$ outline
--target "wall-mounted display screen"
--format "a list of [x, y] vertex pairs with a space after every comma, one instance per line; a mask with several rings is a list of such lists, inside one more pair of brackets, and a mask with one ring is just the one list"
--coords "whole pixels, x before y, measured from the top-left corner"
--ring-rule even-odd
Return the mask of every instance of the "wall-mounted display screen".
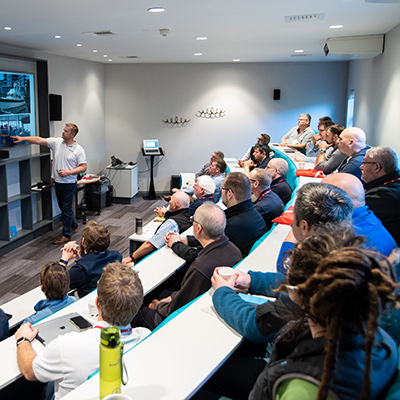
[[10, 136], [36, 136], [36, 130], [35, 107], [34, 74], [0, 71], [0, 132], [1, 136], [0, 147], [4, 148], [13, 146], [14, 144]]

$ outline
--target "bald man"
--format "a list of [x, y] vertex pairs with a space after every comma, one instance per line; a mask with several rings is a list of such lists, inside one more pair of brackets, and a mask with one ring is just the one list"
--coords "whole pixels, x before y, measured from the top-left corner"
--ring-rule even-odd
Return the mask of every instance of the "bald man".
[[347, 128], [340, 134], [338, 146], [338, 150], [345, 154], [346, 154], [347, 158], [342, 161], [338, 168], [336, 172], [348, 173], [353, 175], [361, 180], [361, 172], [360, 167], [367, 150], [371, 146], [367, 146], [366, 141], [366, 136], [365, 132], [361, 129], [356, 127], [350, 127], [352, 128]]
[[382, 223], [368, 207], [365, 203], [365, 197], [364, 188], [360, 180], [353, 175], [346, 173], [338, 173], [326, 176], [321, 182], [333, 185], [341, 189], [347, 193], [353, 204], [354, 209], [352, 217], [353, 219], [353, 228], [358, 235], [365, 236], [367, 246], [372, 250], [377, 251], [385, 256], [389, 256], [393, 249], [397, 247], [396, 242], [387, 230]]
[[272, 158], [269, 162], [266, 168], [265, 168], [271, 175], [272, 180], [271, 185], [271, 190], [280, 197], [285, 206], [291, 198], [292, 194], [292, 189], [285, 179], [285, 176], [289, 169], [287, 161], [281, 158]]
[[[196, 211], [193, 220], [193, 228], [194, 236], [201, 245], [203, 249], [194, 260], [185, 274], [182, 281], [181, 287], [178, 291], [160, 294], [161, 299], [155, 299], [149, 305], [144, 307], [135, 318], [132, 326], [142, 326], [153, 329], [174, 311], [186, 304], [205, 292], [211, 288], [211, 277], [215, 268], [219, 266], [227, 266], [232, 267], [238, 263], [242, 258], [241, 252], [228, 238], [224, 233], [226, 223], [226, 219], [224, 211], [212, 202], [203, 203]], [[180, 236], [173, 233], [174, 240], [170, 235], [170, 243], [181, 240]]]
[[190, 199], [186, 193], [179, 191], [172, 195], [169, 204], [169, 210], [165, 207], [158, 207], [153, 211], [160, 217], [164, 217], [165, 221], [158, 227], [154, 235], [149, 240], [145, 242], [135, 251], [130, 255], [122, 260], [122, 263], [128, 264], [137, 262], [139, 260], [155, 250], [160, 248], [165, 244], [164, 239], [166, 233], [172, 231], [181, 233], [190, 227], [191, 225], [189, 210]]

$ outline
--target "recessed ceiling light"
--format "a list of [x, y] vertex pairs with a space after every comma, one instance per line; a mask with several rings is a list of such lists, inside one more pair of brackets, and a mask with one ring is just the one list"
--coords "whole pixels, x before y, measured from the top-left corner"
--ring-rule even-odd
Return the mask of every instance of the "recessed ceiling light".
[[109, 62], [112, 62], [112, 59], [108, 59]]
[[5, 26], [7, 27], [4, 27], [5, 30], [11, 30], [11, 27]]
[[99, 51], [95, 49], [94, 48], [93, 53], [97, 53]]
[[234, 59], [231, 61], [236, 62], [240, 62], [240, 59]]
[[56, 35], [55, 38], [56, 39], [60, 39], [62, 37], [60, 35]]
[[151, 7], [153, 8], [149, 8], [148, 11], [154, 13], [158, 13], [166, 11], [167, 10], [163, 7]]
[[202, 56], [202, 53], [194, 53], [194, 56]]
[[298, 50], [294, 50], [294, 53], [302, 53], [305, 51], [301, 49], [296, 49]]
[[78, 47], [82, 47], [82, 44], [79, 43], [75, 45]]
[[343, 28], [343, 25], [332, 25], [328, 27], [331, 29], [338, 29]]
[[106, 58], [109, 56], [105, 54], [104, 53], [103, 57]]
[[204, 36], [198, 36], [200, 37], [196, 37], [195, 39], [200, 41], [203, 40], [207, 40], [208, 38]]

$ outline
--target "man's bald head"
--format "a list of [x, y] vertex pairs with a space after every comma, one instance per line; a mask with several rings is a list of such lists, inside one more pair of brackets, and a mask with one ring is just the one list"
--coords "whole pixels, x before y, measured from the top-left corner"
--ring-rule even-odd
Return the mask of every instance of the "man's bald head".
[[222, 236], [224, 232], [226, 225], [226, 217], [224, 211], [220, 207], [215, 204], [211, 202], [206, 202], [199, 207], [198, 207], [195, 213], [194, 218], [194, 223], [197, 223], [201, 225], [204, 234], [207, 239], [215, 240]]
[[361, 182], [358, 178], [351, 174], [345, 173], [328, 174], [324, 179], [320, 182], [330, 184], [339, 188], [346, 192], [350, 198], [352, 202], [355, 209], [361, 207], [365, 205], [365, 195], [364, 188]]
[[[275, 179], [278, 177], [284, 176], [288, 171], [289, 170], [289, 166], [287, 161], [281, 158], [274, 158], [269, 161], [269, 162], [266, 169], [270, 170], [271, 174], [273, 175], [273, 179]], [[272, 173], [271, 169], [273, 169], [277, 170], [275, 174]]]
[[361, 129], [356, 127], [351, 127], [346, 129], [340, 134], [339, 143], [339, 147], [338, 145], [339, 150], [346, 154], [347, 156], [351, 156], [362, 149], [366, 147], [366, 136], [365, 132]]
[[178, 191], [171, 196], [170, 205], [170, 209], [175, 210], [183, 209], [184, 208], [188, 208], [190, 204], [190, 200], [189, 196], [185, 193], [181, 191]]

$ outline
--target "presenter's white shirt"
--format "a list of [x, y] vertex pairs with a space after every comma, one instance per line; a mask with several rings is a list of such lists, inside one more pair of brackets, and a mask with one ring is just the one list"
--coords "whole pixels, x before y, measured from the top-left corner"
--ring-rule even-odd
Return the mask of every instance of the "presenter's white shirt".
[[[60, 399], [81, 384], [86, 381], [89, 375], [96, 371], [99, 367], [99, 355], [100, 335], [101, 329], [94, 328], [80, 333], [76, 332], [72, 332], [58, 337], [48, 344], [46, 348], [39, 354], [35, 358], [32, 365], [35, 376], [41, 382], [55, 381], [55, 400]], [[151, 332], [145, 328], [134, 328], [130, 337], [135, 336], [135, 339], [129, 342], [130, 347], [144, 339]], [[97, 321], [96, 327], [108, 327], [111, 325], [103, 321]]]
[[70, 170], [75, 168], [82, 164], [86, 164], [86, 156], [83, 148], [75, 142], [71, 145], [67, 146], [65, 142], [62, 138], [47, 138], [47, 147], [53, 151], [52, 177], [56, 182], [61, 183], [75, 183], [77, 180], [77, 175], [71, 175], [64, 177], [60, 177], [58, 172], [62, 169]]

